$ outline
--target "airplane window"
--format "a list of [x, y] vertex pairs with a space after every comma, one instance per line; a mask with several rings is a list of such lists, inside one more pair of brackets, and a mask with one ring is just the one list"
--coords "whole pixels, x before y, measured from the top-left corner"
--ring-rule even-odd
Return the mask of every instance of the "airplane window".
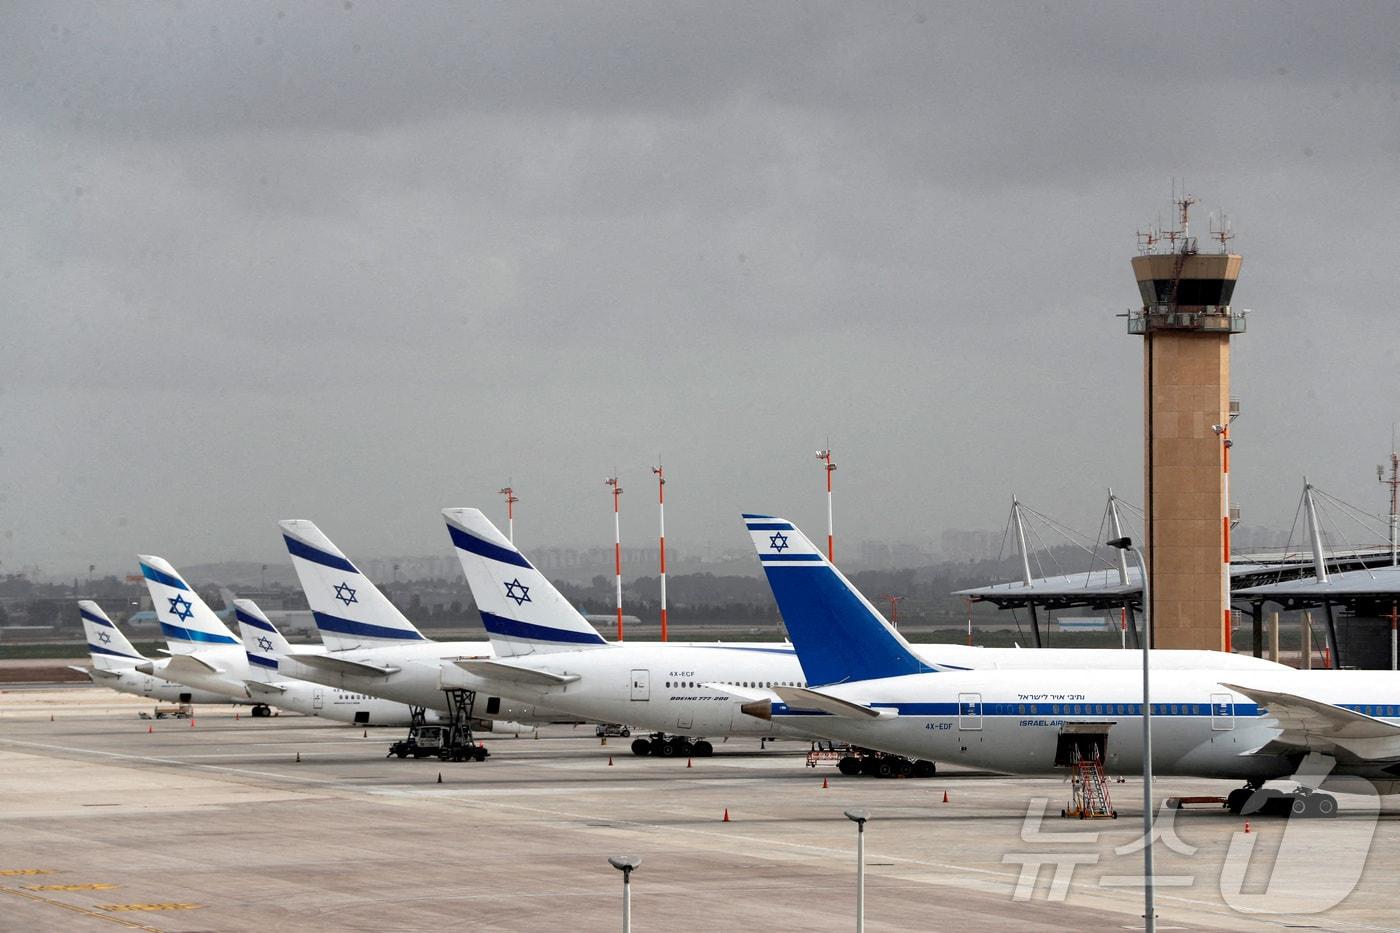
[[1061, 713], [1061, 708], [1059, 704], [1054, 704], [1052, 707], [1053, 714], [1058, 715]]

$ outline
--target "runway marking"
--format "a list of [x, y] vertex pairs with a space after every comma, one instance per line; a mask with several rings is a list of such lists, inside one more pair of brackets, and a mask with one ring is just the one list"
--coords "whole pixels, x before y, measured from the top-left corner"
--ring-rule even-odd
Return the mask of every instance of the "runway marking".
[[68, 746], [63, 746], [6, 739], [0, 739], [0, 744], [102, 756], [110, 758], [172, 765], [221, 773], [238, 774], [315, 784], [344, 786], [343, 782], [329, 778], [323, 778], [200, 764], [192, 764], [185, 760], [142, 755], [137, 755]]
[[115, 912], [149, 912], [171, 910], [183, 910], [202, 909], [204, 905], [190, 903], [170, 902], [160, 903], [143, 903], [98, 905], [100, 910]]
[[24, 889], [38, 891], [68, 891], [91, 890], [104, 890], [116, 888], [117, 884], [107, 883], [82, 883], [78, 884], [25, 885]]
[[103, 920], [123, 926], [127, 928], [148, 931], [148, 933], [164, 933], [160, 929], [142, 924], [77, 905], [70, 904], [57, 900], [19, 889], [0, 886], [0, 892], [17, 896], [75, 912], [86, 916]]
[[0, 876], [21, 876], [34, 875], [51, 874], [53, 870], [47, 869], [10, 869], [0, 870]]

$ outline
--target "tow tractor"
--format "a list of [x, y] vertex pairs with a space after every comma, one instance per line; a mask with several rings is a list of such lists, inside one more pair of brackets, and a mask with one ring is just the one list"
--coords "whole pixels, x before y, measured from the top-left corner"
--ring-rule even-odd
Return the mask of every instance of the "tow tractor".
[[422, 707], [411, 707], [411, 724], [406, 738], [391, 745], [386, 757], [408, 758], [435, 757], [443, 761], [484, 761], [489, 755], [489, 750], [475, 741], [471, 727], [471, 713], [475, 698], [475, 692], [462, 689], [445, 690], [449, 715], [446, 722], [429, 724], [425, 722], [426, 710]]

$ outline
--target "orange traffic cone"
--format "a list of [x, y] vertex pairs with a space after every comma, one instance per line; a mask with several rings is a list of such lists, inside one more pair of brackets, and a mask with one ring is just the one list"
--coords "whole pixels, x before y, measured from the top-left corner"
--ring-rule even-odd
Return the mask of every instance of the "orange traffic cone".
[[949, 803], [949, 798], [948, 793], [945, 789], [943, 793], [943, 798], [942, 803]]
[[54, 716], [51, 712], [50, 721], [53, 722], [54, 722]]
[[437, 777], [437, 781], [438, 785], [443, 783], [442, 776], [441, 772], [439, 772]]
[[724, 810], [723, 815], [722, 822], [726, 823], [731, 822], [729, 812], [727, 806]]
[[367, 729], [364, 729], [362, 733], [362, 738], [367, 738]]
[[824, 776], [823, 778], [822, 789], [829, 789], [828, 778]]
[[296, 754], [295, 761], [298, 763], [302, 762], [301, 761], [301, 757], [299, 751]]
[[147, 729], [148, 734], [154, 733], [153, 732], [153, 726], [148, 724], [148, 731]]
[[193, 718], [191, 718], [190, 723], [190, 728], [194, 728], [196, 724], [196, 720]]
[[240, 714], [237, 710], [235, 713], [235, 719], [237, 722], [240, 718]]
[[687, 763], [687, 768], [689, 768], [693, 767], [693, 764], [692, 759], [688, 758]]
[[613, 766], [613, 759], [611, 755], [609, 755], [608, 762], [608, 766]]
[[1251, 833], [1250, 821], [1246, 820], [1244, 826], [1244, 833], [1247, 834]]

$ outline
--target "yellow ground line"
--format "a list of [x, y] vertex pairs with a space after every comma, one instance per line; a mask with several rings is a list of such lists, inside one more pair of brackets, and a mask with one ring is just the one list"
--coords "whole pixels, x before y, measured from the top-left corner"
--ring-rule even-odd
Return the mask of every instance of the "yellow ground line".
[[35, 891], [71, 891], [94, 890], [104, 890], [116, 888], [117, 885], [110, 883], [82, 883], [78, 884], [25, 885], [24, 889]]
[[117, 912], [130, 911], [138, 912], [143, 911], [182, 910], [202, 909], [203, 905], [190, 903], [174, 902], [157, 902], [155, 903], [139, 903], [96, 905], [100, 910]]
[[25, 876], [34, 875], [51, 874], [53, 870], [47, 869], [5, 869], [0, 871], [0, 876]]
[[132, 929], [147, 931], [151, 933], [164, 933], [160, 929], [106, 914], [80, 906], [66, 903], [30, 892], [14, 888], [0, 887], [0, 893], [7, 893], [72, 911], [91, 917], [105, 920]]

